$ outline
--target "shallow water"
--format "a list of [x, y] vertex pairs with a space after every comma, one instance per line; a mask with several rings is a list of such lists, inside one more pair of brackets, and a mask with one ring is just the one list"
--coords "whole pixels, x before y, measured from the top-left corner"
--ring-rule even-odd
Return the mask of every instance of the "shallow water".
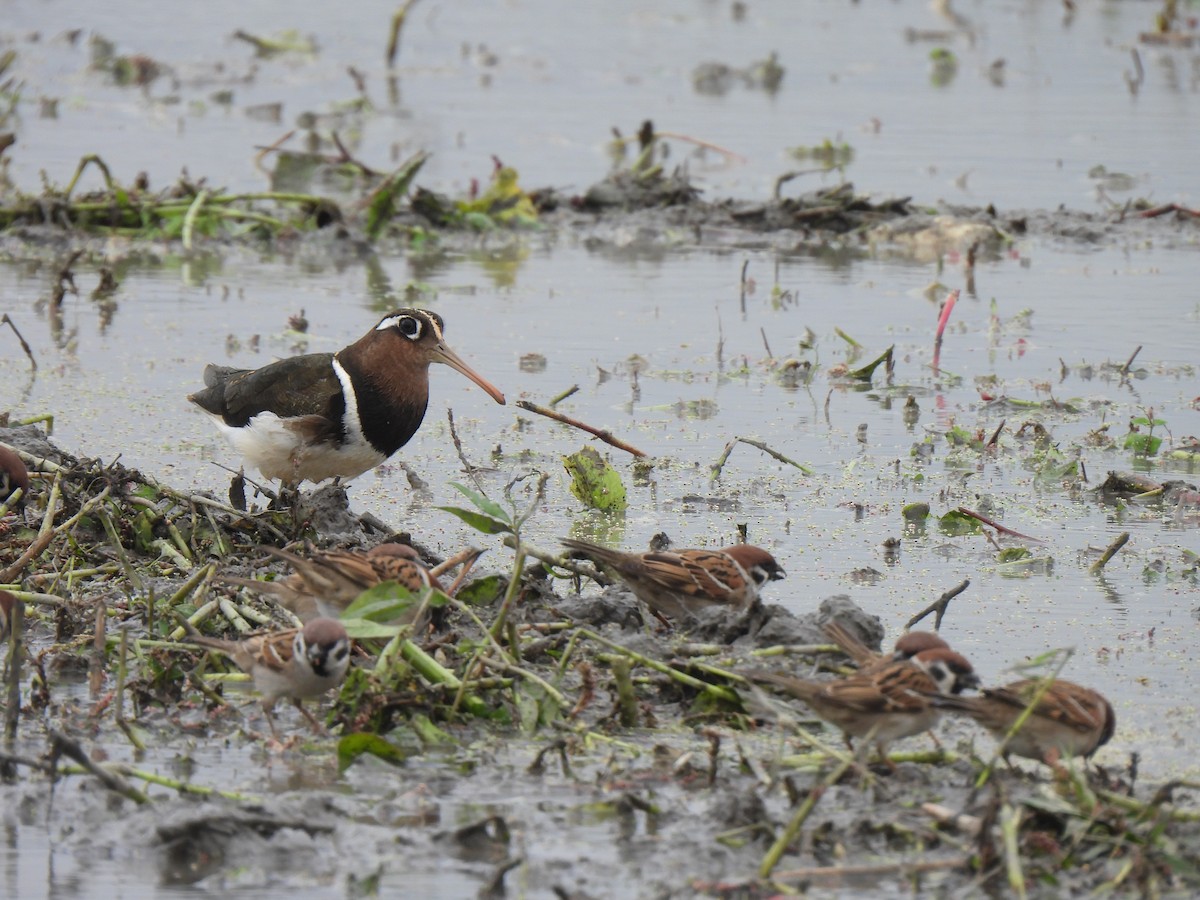
[[[157, 188], [174, 180], [183, 168], [231, 190], [260, 189], [253, 148], [275, 144], [306, 113], [326, 114], [359, 159], [381, 170], [420, 147], [434, 152], [422, 183], [458, 191], [490, 175], [493, 153], [523, 173], [526, 183], [580, 192], [599, 178], [612, 126], [631, 136], [647, 117], [659, 128], [718, 145], [746, 160], [732, 165], [719, 153], [689, 162], [693, 172], [714, 196], [767, 197], [781, 172], [814, 167], [788, 156], [788, 148], [845, 140], [856, 152], [847, 174], [862, 191], [1012, 208], [1093, 208], [1101, 185], [1116, 204], [1133, 195], [1197, 205], [1194, 163], [1200, 62], [1195, 50], [1138, 45], [1138, 33], [1152, 31], [1156, 5], [1102, 1], [1065, 18], [1061, 2], [958, 2], [941, 14], [928, 3], [749, 3], [744, 21], [734, 21], [729, 2], [588, 3], [565, 18], [551, 0], [500, 0], [462, 5], [424, 2], [415, 7], [403, 33], [395, 100], [388, 88], [383, 46], [394, 3], [365, 1], [334, 21], [321, 5], [215, 2], [185, 10], [141, 0], [66, 10], [42, 0], [6, 2], [0, 40], [19, 50], [15, 73], [28, 82], [30, 99], [58, 99], [56, 118], [39, 118], [37, 101], [23, 105], [11, 173], [20, 187], [38, 190], [40, 170], [65, 185], [83, 154], [99, 153], [122, 183], [145, 170]], [[145, 89], [117, 87], [89, 68], [88, 37], [95, 32], [116, 43], [116, 53], [149, 55], [171, 71]], [[714, 62], [745, 70], [775, 51], [786, 73], [777, 94], [735, 86], [722, 95], [698, 93], [691, 78], [696, 66]], [[315, 38], [318, 53], [257, 60], [250, 45], [230, 36], [236, 30], [272, 37], [287, 29]], [[346, 66], [362, 71], [375, 114], [347, 116], [346, 105], [358, 97]], [[958, 57], [957, 72], [945, 83], [935, 83], [929, 54], [946, 47]], [[1135, 95], [1127, 88], [1138, 50], [1145, 78]], [[1097, 165], [1130, 178], [1133, 184], [1088, 175]], [[276, 120], [246, 112], [267, 104], [282, 104]], [[810, 175], [788, 186], [789, 193], [823, 179]], [[672, 162], [688, 156], [690, 145], [678, 144]], [[232, 90], [231, 103], [214, 102], [215, 93]], [[83, 29], [74, 44], [65, 37], [68, 29]]]
[[[453, 346], [511, 397], [543, 401], [578, 383], [563, 410], [618, 434], [660, 461], [649, 487], [630, 484], [630, 512], [604, 536], [635, 548], [663, 529], [681, 546], [734, 540], [736, 523], [748, 523], [750, 539], [771, 547], [791, 576], [772, 599], [802, 610], [824, 595], [847, 590], [893, 628], [964, 576], [973, 583], [947, 620], [954, 641], [991, 673], [1052, 645], [1078, 647], [1069, 671], [1114, 693], [1124, 734], [1140, 739], [1168, 714], [1192, 735], [1200, 725], [1180, 701], [1197, 687], [1198, 667], [1180, 664], [1194, 630], [1195, 586], [1151, 577], [1142, 568], [1160, 556], [1178, 573], [1183, 549], [1194, 549], [1194, 521], [1174, 522], [1172, 512], [1136, 505], [1127, 513], [1035, 485], [1016, 459], [1029, 450], [1010, 436], [1026, 420], [1043, 420], [1064, 450], [1107, 421], [1119, 443], [1131, 418], [1151, 406], [1176, 438], [1195, 430], [1193, 344], [1198, 312], [1189, 291], [1195, 257], [1179, 251], [1064, 251], [1029, 243], [1016, 258], [979, 266], [977, 296], [960, 300], [942, 351], [941, 368], [963, 379], [933, 378], [929, 365], [936, 308], [921, 292], [938, 275], [932, 267], [866, 260], [832, 268], [801, 257], [692, 251], [651, 259], [587, 251], [566, 243], [539, 249], [536, 238], [519, 262], [504, 264], [503, 287], [496, 287], [496, 261], [483, 253], [424, 274]], [[9, 355], [3, 363], [4, 401], [19, 416], [53, 411], [60, 445], [131, 465], [174, 485], [223, 492], [236, 459], [204, 417], [183, 400], [208, 360], [255, 366], [290, 350], [291, 341], [277, 337], [289, 314], [303, 306], [312, 324], [308, 349], [336, 348], [355, 338], [374, 318], [361, 267], [324, 268], [260, 261], [230, 264], [200, 284], [172, 269], [132, 270], [126, 276], [112, 321], [102, 332], [89, 300], [68, 300], [63, 327], [74, 334], [61, 350], [32, 306], [45, 291], [45, 278], [0, 265], [1, 304], [21, 325], [41, 365], [32, 383], [24, 357]], [[516, 472], [537, 468], [553, 474], [546, 505], [530, 522], [530, 539], [546, 547], [586, 516], [568, 492], [559, 457], [582, 446], [583, 435], [493, 402], [458, 374], [438, 367], [426, 425], [398, 457], [429, 483], [433, 501], [412, 494], [397, 464], [360, 477], [351, 487], [352, 502], [448, 551], [473, 538], [432, 505], [458, 502], [447, 483], [464, 478], [449, 440], [444, 411], [452, 406], [468, 458], [485, 464], [498, 446], [504, 454], [486, 484], [495, 491]], [[975, 508], [987, 494], [1005, 525], [1043, 539], [1056, 564], [1050, 575], [1013, 580], [996, 573], [983, 537], [907, 539], [898, 563], [884, 564], [881, 543], [902, 533], [901, 505], [925, 499], [937, 514], [960, 504]], [[947, 465], [944, 443], [927, 466], [911, 459], [913, 444], [954, 424], [989, 432], [1007, 420], [1009, 447], [1001, 461]], [[829, 379], [824, 371], [847, 357], [837, 327], [865, 346], [861, 362], [896, 344], [896, 389], [861, 392]], [[1074, 400], [1083, 410], [1075, 416], [983, 410], [973, 378], [993, 373], [1011, 398]], [[816, 334], [818, 372], [809, 388], [787, 389], [768, 372], [764, 333], [775, 357], [796, 354], [806, 326]], [[715, 488], [708, 468], [736, 435], [752, 436], [817, 470], [811, 479], [743, 444], [733, 452]], [[1061, 364], [1123, 362], [1139, 344], [1140, 380], [1061, 375]], [[1123, 529], [1135, 538], [1098, 579], [1087, 575], [1088, 547], [1104, 547]], [[1081, 451], [1092, 482], [1135, 463], [1128, 451]], [[1148, 770], [1192, 762], [1175, 744], [1142, 746]], [[379, 263], [396, 294], [409, 277], [412, 259]], [[758, 284], [741, 315], [737, 284], [743, 259]], [[886, 574], [876, 587], [850, 584], [849, 573], [867, 565]], [[621, 366], [634, 354], [645, 359], [636, 395]], [[917, 396], [922, 418], [910, 428], [899, 413], [907, 395]], [[546, 355], [545, 371], [522, 372], [518, 357], [530, 351]], [[774, 279], [794, 297], [785, 306], [770, 299]], [[687, 496], [714, 497], [730, 509], [714, 509]], [[611, 453], [629, 483], [630, 457]], [[242, 349], [225, 353], [229, 332], [243, 339]], [[264, 336], [257, 355], [244, 346], [253, 333]], [[718, 332], [723, 336], [725, 376], [716, 358]], [[93, 275], [81, 268], [76, 278], [86, 291]], [[601, 381], [598, 368], [619, 374]]]

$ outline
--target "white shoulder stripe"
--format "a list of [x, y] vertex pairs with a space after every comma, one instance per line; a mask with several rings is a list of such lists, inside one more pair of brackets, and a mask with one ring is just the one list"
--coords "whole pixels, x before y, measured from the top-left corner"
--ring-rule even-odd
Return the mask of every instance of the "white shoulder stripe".
[[352, 380], [347, 371], [335, 356], [331, 362], [342, 388], [345, 404], [345, 410], [343, 416], [343, 424], [346, 431], [346, 444], [364, 443], [365, 439], [362, 429], [362, 425], [359, 413], [356, 395]]

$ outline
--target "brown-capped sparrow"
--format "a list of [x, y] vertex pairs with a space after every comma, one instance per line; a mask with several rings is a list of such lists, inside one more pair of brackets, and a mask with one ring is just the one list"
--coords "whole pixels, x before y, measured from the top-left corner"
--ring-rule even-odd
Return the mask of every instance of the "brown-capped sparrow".
[[867, 738], [875, 742], [881, 756], [887, 763], [886, 748], [893, 741], [929, 730], [938, 722], [940, 711], [929, 694], [953, 695], [979, 683], [971, 665], [964, 657], [948, 648], [931, 648], [917, 653], [910, 660], [892, 661], [876, 669], [829, 681], [806, 680], [779, 673], [761, 673], [753, 675], [754, 680], [767, 682], [805, 703], [821, 718], [841, 729], [848, 743], [852, 737]]
[[[1004, 745], [1004, 755], [1013, 754], [1055, 765], [1060, 757], [1082, 756], [1088, 758], [1111, 738], [1115, 730], [1115, 714], [1109, 702], [1097, 691], [1059, 678], [1049, 686], [1021, 727]], [[938, 697], [933, 701], [941, 707], [968, 715], [990, 732], [997, 741], [1002, 741], [1033, 698], [1040, 685], [1039, 679], [1022, 679], [999, 688], [983, 689], [978, 697]]]
[[836, 621], [830, 621], [823, 626], [824, 633], [863, 671], [881, 668], [892, 662], [910, 659], [922, 651], [937, 648], [949, 648], [948, 644], [936, 633], [924, 631], [910, 631], [900, 636], [896, 641], [893, 653], [889, 654], [880, 653], [870, 649], [846, 628]]
[[302, 705], [302, 700], [319, 696], [341, 684], [349, 667], [350, 641], [341, 622], [327, 618], [314, 618], [301, 629], [290, 629], [256, 635], [237, 641], [206, 637], [189, 626], [189, 642], [218, 651], [230, 657], [239, 668], [252, 676], [256, 688], [262, 696], [262, 705], [273, 735], [278, 740], [273, 711], [276, 701], [289, 698], [318, 732], [321, 724]]
[[627, 553], [582, 540], [562, 538], [563, 545], [595, 562], [621, 580], [654, 612], [672, 619], [684, 619], [701, 609], [714, 606], [745, 609], [753, 605], [766, 582], [784, 578], [786, 573], [770, 553], [760, 548], [744, 544], [718, 549], [692, 549], [638, 553]]
[[[306, 622], [318, 617], [338, 618], [361, 593], [384, 582], [393, 581], [418, 596], [426, 589], [442, 590], [440, 583], [424, 566], [417, 551], [409, 545], [383, 542], [367, 551], [343, 549], [310, 552], [307, 558], [268, 545], [262, 550], [289, 563], [295, 572], [287, 577], [271, 582], [227, 576], [225, 582], [247, 586], [276, 597], [280, 604]], [[413, 604], [405, 616], [393, 624], [414, 624], [418, 631], [423, 630], [415, 620], [421, 604]]]

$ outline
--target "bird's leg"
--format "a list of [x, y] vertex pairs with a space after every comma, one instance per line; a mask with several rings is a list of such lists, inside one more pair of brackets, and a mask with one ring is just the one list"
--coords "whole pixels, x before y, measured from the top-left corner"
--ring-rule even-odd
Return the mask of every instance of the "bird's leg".
[[297, 709], [306, 717], [313, 729], [314, 733], [319, 734], [325, 733], [325, 729], [312, 714], [309, 710], [305, 708], [299, 698], [293, 698], [293, 702]]
[[263, 702], [262, 707], [270, 728], [273, 737], [276, 743], [281, 743], [277, 730], [273, 714], [273, 703]]

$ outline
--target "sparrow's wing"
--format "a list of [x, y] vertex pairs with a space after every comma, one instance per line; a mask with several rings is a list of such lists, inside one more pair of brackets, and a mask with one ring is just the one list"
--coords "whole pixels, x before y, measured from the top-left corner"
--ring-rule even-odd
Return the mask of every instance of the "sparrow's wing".
[[[1070, 682], [1056, 681], [1044, 694], [1031, 715], [1049, 719], [1060, 725], [1082, 733], [1102, 728], [1110, 717], [1107, 701], [1095, 692]], [[1037, 680], [1022, 680], [1001, 688], [984, 690], [984, 696], [990, 700], [1023, 710], [1036, 693], [1038, 685]]]
[[872, 675], [858, 675], [830, 683], [829, 693], [836, 693], [841, 701], [865, 712], [890, 713], [919, 713], [929, 709], [930, 703], [926, 693], [937, 688], [931, 677], [915, 666], [905, 661], [882, 668]]
[[[286, 672], [291, 665], [294, 654], [295, 639], [300, 629], [288, 629], [274, 632], [250, 639], [244, 643], [243, 648], [254, 655], [254, 663], [275, 672]], [[253, 642], [254, 647], [246, 646]]]
[[387, 581], [394, 581], [415, 594], [429, 587], [441, 589], [440, 585], [421, 564], [401, 557], [377, 557], [369, 559], [376, 583]]
[[746, 578], [737, 565], [723, 552], [710, 550], [686, 550], [679, 553], [662, 552], [644, 554], [643, 559], [646, 575], [667, 590], [679, 594], [717, 602], [726, 602], [732, 597], [740, 596], [747, 588]]

